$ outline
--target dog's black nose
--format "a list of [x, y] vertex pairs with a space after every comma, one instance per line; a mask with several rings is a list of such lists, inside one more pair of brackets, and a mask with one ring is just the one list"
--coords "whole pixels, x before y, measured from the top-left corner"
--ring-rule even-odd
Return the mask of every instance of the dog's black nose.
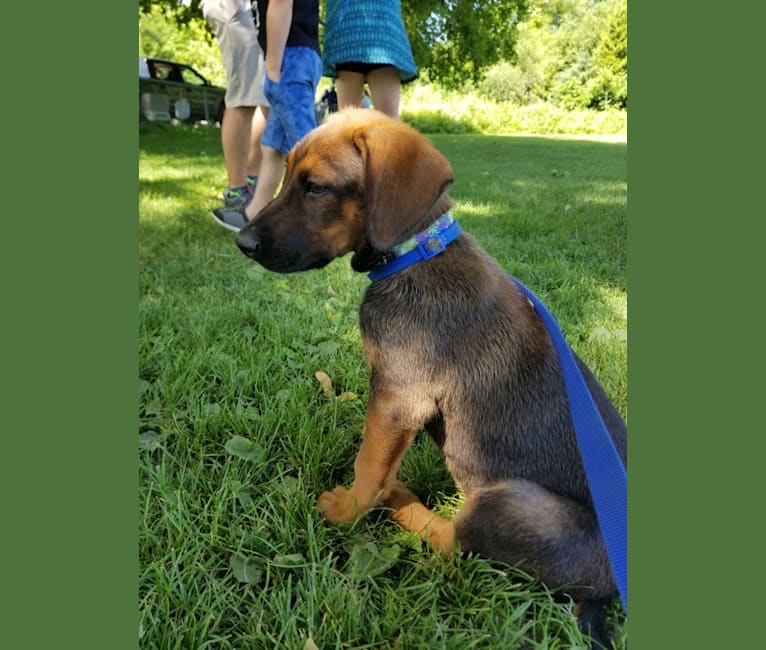
[[236, 237], [236, 244], [244, 254], [256, 260], [259, 251], [261, 248], [261, 241], [259, 236], [250, 229], [244, 229], [239, 231]]

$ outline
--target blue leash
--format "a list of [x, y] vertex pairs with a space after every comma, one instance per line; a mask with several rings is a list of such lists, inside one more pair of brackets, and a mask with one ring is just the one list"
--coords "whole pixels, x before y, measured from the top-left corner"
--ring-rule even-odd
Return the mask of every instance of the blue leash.
[[[523, 295], [529, 299], [546, 327], [558, 356], [570, 405], [570, 412], [599, 525], [624, 610], [627, 614], [627, 473], [571, 351], [556, 321], [538, 297], [512, 275], [507, 276], [516, 283]], [[449, 227], [417, 245], [414, 249], [385, 263], [368, 274], [370, 280], [375, 281], [389, 276], [413, 264], [430, 258], [442, 252], [448, 244], [461, 234], [461, 228], [455, 220]]]
[[571, 351], [557, 323], [546, 307], [530, 290], [514, 277], [509, 275], [523, 293], [533, 304], [536, 311], [542, 320], [557, 352], [570, 405], [570, 412], [599, 525], [623, 606], [627, 614], [627, 473]]

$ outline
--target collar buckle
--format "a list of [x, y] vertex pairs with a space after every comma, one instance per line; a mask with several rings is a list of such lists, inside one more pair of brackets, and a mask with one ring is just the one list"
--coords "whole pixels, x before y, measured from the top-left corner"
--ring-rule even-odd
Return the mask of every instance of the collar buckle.
[[422, 260], [426, 260], [437, 255], [445, 250], [446, 245], [440, 236], [436, 235], [417, 245], [417, 249], [420, 255]]

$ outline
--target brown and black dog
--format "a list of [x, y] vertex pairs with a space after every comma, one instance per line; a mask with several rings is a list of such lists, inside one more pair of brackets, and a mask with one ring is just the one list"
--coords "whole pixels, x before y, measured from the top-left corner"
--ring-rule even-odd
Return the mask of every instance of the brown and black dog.
[[[524, 568], [550, 587], [563, 587], [579, 605], [581, 625], [596, 638], [603, 637], [604, 606], [618, 593], [597, 522], [573, 429], [559, 363], [546, 329], [529, 302], [501, 268], [468, 235], [462, 234], [439, 254], [369, 285], [360, 309], [360, 325], [370, 376], [369, 399], [363, 440], [354, 464], [355, 477], [350, 488], [339, 486], [319, 496], [318, 504], [329, 523], [350, 522], [375, 505], [386, 504], [396, 521], [447, 554], [457, 548]], [[389, 259], [389, 250], [436, 222], [454, 203], [445, 190], [454, 178], [449, 161], [422, 135], [410, 127], [373, 110], [357, 109], [338, 113], [299, 142], [289, 155], [281, 193], [238, 233], [236, 243], [244, 253], [271, 271], [289, 273], [321, 267], [351, 251], [354, 270], [371, 271]], [[453, 522], [436, 515], [396, 479], [403, 455], [422, 428], [434, 438], [465, 501]], [[575, 356], [622, 459], [626, 463], [627, 431], [622, 418], [586, 365]]]

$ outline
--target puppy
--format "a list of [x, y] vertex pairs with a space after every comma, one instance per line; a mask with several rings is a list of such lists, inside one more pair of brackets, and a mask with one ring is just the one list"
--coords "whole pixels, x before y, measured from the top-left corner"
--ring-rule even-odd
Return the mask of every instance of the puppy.
[[[428, 258], [370, 283], [360, 309], [360, 326], [370, 377], [369, 396], [363, 440], [354, 464], [355, 477], [350, 487], [339, 486], [319, 496], [318, 505], [329, 523], [351, 522], [375, 505], [385, 504], [400, 525], [415, 532], [445, 554], [458, 548], [524, 568], [552, 588], [564, 587], [578, 604], [581, 625], [596, 639], [603, 639], [604, 606], [618, 592], [598, 525], [573, 429], [559, 363], [546, 329], [534, 309], [503, 270], [465, 233], [425, 254]], [[374, 110], [341, 111], [300, 141], [289, 154], [283, 186], [278, 196], [238, 233], [236, 242], [244, 253], [268, 269], [282, 274], [319, 268], [350, 252], [352, 269], [382, 276], [402, 250], [451, 223], [452, 200], [445, 191], [454, 178], [449, 161], [415, 130]], [[465, 502], [453, 522], [434, 514], [396, 478], [404, 454], [422, 428], [433, 437], [457, 486], [465, 494]], [[587, 366], [575, 357], [622, 460], [627, 461], [627, 426]]]

